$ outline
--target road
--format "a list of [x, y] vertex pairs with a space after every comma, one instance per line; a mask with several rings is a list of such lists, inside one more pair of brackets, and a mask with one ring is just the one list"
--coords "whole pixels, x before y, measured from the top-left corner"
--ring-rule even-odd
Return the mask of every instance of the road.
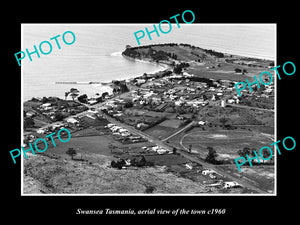
[[178, 131], [174, 133], [168, 137], [162, 140], [162, 141], [166, 141], [171, 138], [177, 135], [193, 125], [194, 124], [196, 123], [193, 121], [191, 122], [184, 127]]
[[270, 109], [266, 109], [262, 108], [252, 107], [244, 105], [234, 104], [227, 104], [226, 102], [225, 106], [228, 106], [240, 108], [251, 109], [263, 111], [274, 112], [274, 110]]
[[[187, 152], [181, 150], [177, 150], [178, 153], [187, 159], [191, 161], [201, 165], [207, 169], [210, 169], [215, 171], [225, 177], [237, 182], [243, 186], [251, 189], [261, 194], [264, 194], [269, 193], [268, 192], [257, 187], [246, 181], [236, 177], [219, 169], [217, 165], [210, 164], [201, 159], [200, 159], [196, 156]], [[102, 117], [106, 119], [111, 123], [115, 124], [128, 130], [129, 131], [146, 139], [150, 142], [154, 144], [170, 151], [172, 151], [174, 147], [165, 144], [163, 141], [153, 137], [139, 130], [137, 130], [131, 126], [124, 124], [105, 114], [100, 112], [101, 115], [102, 113]]]
[[[165, 141], [174, 136], [178, 134], [189, 127], [194, 123], [192, 122], [190, 123], [180, 130], [176, 132], [167, 138], [163, 140], [160, 140], [134, 128], [134, 127], [128, 125], [120, 122], [113, 118], [105, 114], [100, 110], [97, 110], [103, 118], [107, 119], [110, 123], [113, 123], [128, 130], [129, 131], [144, 138], [150, 142], [156, 145], [171, 151], [173, 150], [173, 147], [165, 144], [164, 141]], [[223, 171], [219, 169], [216, 165], [210, 164], [201, 159], [197, 158], [197, 156], [191, 154], [181, 150], [177, 150], [178, 153], [187, 159], [203, 166], [207, 169], [210, 169], [215, 171], [225, 177], [227, 177], [237, 182], [242, 185], [242, 186], [247, 187], [261, 194], [264, 194], [269, 193], [259, 188], [246, 181], [233, 176], [230, 174]], [[89, 109], [93, 108], [98, 109], [106, 103], [107, 102], [102, 102], [97, 104], [90, 106], [92, 105], [86, 105]], [[87, 113], [89, 112], [85, 111], [78, 114], [70, 116], [64, 119], [65, 121], [69, 118], [79, 116]], [[46, 125], [41, 128], [45, 128], [54, 125], [52, 124], [60, 123], [60, 121]], [[112, 99], [119, 97], [122, 97], [122, 95], [127, 93], [123, 93], [123, 94], [115, 96]]]

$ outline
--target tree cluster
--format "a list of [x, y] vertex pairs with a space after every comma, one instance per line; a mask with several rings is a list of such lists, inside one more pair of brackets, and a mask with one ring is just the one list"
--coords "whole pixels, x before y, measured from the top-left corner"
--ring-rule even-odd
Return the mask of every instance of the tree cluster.
[[205, 49], [203, 50], [208, 54], [221, 58], [225, 57], [224, 56], [224, 54], [220, 52], [215, 51], [210, 49], [209, 50]]
[[189, 64], [184, 62], [176, 65], [175, 66], [173, 70], [174, 73], [179, 74], [180, 74], [183, 68], [189, 67]]
[[208, 151], [208, 153], [205, 159], [205, 161], [213, 164], [216, 164], [217, 162], [216, 158], [217, 156], [216, 150], [215, 150], [211, 147], [207, 147]]
[[117, 88], [114, 88], [114, 93], [121, 93], [128, 92], [129, 90], [125, 82], [126, 81], [120, 81], [116, 80], [112, 82], [113, 84], [117, 86]]

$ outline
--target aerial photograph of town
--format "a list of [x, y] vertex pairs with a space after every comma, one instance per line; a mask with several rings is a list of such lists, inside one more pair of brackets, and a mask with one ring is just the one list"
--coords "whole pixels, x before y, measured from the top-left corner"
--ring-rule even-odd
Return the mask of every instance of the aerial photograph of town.
[[[61, 44], [61, 50], [53, 49], [53, 55], [32, 56], [33, 62], [24, 60], [22, 113], [23, 145], [25, 149], [39, 137], [48, 141], [48, 150], [34, 155], [27, 151], [28, 159], [22, 158], [22, 194], [27, 195], [61, 194], [68, 195], [271, 195], [276, 192], [276, 161], [274, 155], [270, 160], [243, 164], [240, 172], [235, 162], [236, 158], [250, 154], [275, 141], [275, 100], [276, 86], [274, 82], [269, 85], [252, 85], [252, 92], [248, 87], [241, 91], [240, 97], [234, 84], [243, 81], [255, 82], [254, 77], [276, 66], [274, 48], [269, 56], [249, 51], [259, 44], [255, 42], [270, 43], [273, 49], [276, 44], [266, 38], [275, 34], [273, 25], [260, 26], [248, 24], [244, 26], [238, 25], [184, 26], [161, 37], [153, 36], [153, 40], [141, 40], [141, 45], [137, 45], [133, 33], [147, 25], [85, 26], [84, 24], [78, 25], [37, 26], [31, 24], [23, 25], [24, 46], [32, 49], [33, 45], [70, 29], [76, 36], [76, 42], [68, 46]], [[71, 134], [70, 140], [64, 143], [57, 141], [54, 147], [51, 138], [46, 136], [64, 128], [68, 129]], [[247, 45], [243, 51], [233, 47], [223, 46], [227, 43], [232, 46]], [[41, 39], [35, 39], [36, 31], [41, 32]], [[261, 78], [268, 83], [270, 77], [266, 75]], [[258, 36], [247, 35], [249, 39], [244, 38], [247, 32]], [[264, 54], [268, 51], [259, 47]], [[42, 141], [39, 149], [44, 149]], [[110, 32], [110, 37], [104, 34]]]

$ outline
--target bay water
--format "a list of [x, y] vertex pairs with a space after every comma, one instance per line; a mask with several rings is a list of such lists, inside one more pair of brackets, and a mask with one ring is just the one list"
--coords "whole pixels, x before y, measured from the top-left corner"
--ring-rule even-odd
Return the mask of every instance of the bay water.
[[[146, 26], [150, 31], [154, 24], [22, 24], [22, 42], [21, 49], [23, 52], [27, 48], [30, 52], [34, 51], [33, 45], [39, 46], [40, 42], [45, 41], [50, 41], [53, 48], [49, 55], [40, 55], [39, 59], [36, 54], [31, 55], [33, 61], [29, 61], [27, 56], [22, 62], [22, 101], [30, 100], [33, 97], [56, 96], [64, 99], [64, 93], [72, 88], [77, 88], [81, 94], [85, 93], [89, 96], [106, 91], [112, 91], [109, 87], [98, 84], [56, 84], [56, 82], [109, 82], [116, 79], [126, 79], [157, 71], [163, 69], [160, 65], [156, 64], [135, 61], [122, 57], [121, 52], [125, 50], [126, 45], [134, 46], [138, 45], [133, 33], [139, 30], [145, 30]], [[170, 33], [166, 34], [160, 33], [160, 37], [157, 37], [155, 33], [152, 33], [152, 40], [148, 39], [147, 35], [139, 41], [143, 45], [162, 43], [184, 43], [194, 45], [202, 48], [240, 55], [275, 60], [276, 56], [276, 26], [273, 24], [182, 24], [179, 29], [176, 24], [172, 24], [172, 29]], [[62, 34], [67, 31], [72, 31], [75, 35], [76, 39], [73, 45], [68, 45], [64, 44], [61, 38]], [[60, 34], [58, 40], [62, 49], [58, 49], [54, 40], [51, 41], [50, 38]]]

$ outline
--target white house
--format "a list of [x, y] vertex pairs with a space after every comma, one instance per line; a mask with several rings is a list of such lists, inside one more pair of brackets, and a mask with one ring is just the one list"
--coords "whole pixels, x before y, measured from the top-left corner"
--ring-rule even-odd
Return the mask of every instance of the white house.
[[45, 130], [44, 129], [41, 129], [37, 130], [37, 133], [40, 134], [44, 134], [45, 132]]
[[228, 188], [237, 187], [241, 186], [241, 185], [234, 181], [229, 181], [231, 182], [224, 182], [223, 186], [225, 187], [223, 188]]
[[203, 170], [202, 173], [204, 175], [206, 175], [211, 174], [216, 172], [213, 170], [205, 169], [207, 170]]
[[40, 106], [44, 108], [46, 107], [50, 107], [51, 105], [51, 103], [45, 103]]
[[72, 117], [70, 119], [69, 117], [66, 121], [69, 123], [75, 124], [80, 122], [79, 121]]
[[201, 125], [205, 125], [205, 121], [199, 121], [198, 124]]
[[221, 100], [221, 107], [224, 108], [225, 106], [225, 100]]
[[231, 104], [232, 104], [236, 101], [233, 99], [228, 99], [227, 102]]
[[180, 106], [184, 104], [184, 101], [180, 100], [174, 102], [175, 106]]
[[119, 132], [127, 132], [127, 129], [121, 128], [120, 127]]

